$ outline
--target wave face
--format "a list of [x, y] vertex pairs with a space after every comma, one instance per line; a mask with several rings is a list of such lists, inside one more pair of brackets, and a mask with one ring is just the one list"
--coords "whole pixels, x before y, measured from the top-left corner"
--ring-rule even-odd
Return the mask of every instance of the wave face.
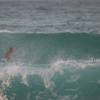
[[1, 34], [0, 37], [1, 54], [2, 54], [4, 50], [12, 46], [13, 46], [17, 48], [17, 51], [15, 55], [14, 59], [20, 59], [26, 62], [29, 61], [36, 63], [50, 63], [50, 61], [58, 58], [62, 58], [66, 60], [67, 58], [74, 59], [88, 59], [92, 57], [97, 58], [99, 58], [100, 56], [100, 47], [99, 43], [100, 41], [100, 37], [99, 35], [79, 34], [75, 33], [75, 34], [66, 33], [63, 33], [59, 34], [28, 34], [21, 34], [19, 35], [15, 34], [11, 35], [13, 34], [6, 35], [8, 34]]
[[[15, 34], [0, 34], [0, 59], [1, 57], [0, 66], [0, 100], [95, 100], [100, 100], [100, 88], [99, 90], [100, 84], [100, 44], [99, 46], [100, 40], [100, 36], [96, 34], [78, 34], [63, 33], [59, 34], [19, 34], [21, 35]], [[7, 62], [5, 63], [2, 61], [3, 55], [7, 50], [10, 47], [16, 47], [16, 51], [13, 56], [12, 62]]]

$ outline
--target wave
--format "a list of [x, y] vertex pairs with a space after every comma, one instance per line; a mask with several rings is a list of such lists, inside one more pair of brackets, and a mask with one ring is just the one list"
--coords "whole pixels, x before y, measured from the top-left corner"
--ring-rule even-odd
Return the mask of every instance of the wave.
[[[2, 100], [13, 100], [11, 98], [9, 99], [8, 98], [7, 96], [11, 93], [11, 97], [15, 98], [15, 94], [16, 94], [20, 95], [17, 93], [13, 94], [12, 90], [14, 90], [17, 88], [16, 84], [21, 84], [21, 86], [19, 90], [21, 90], [23, 86], [29, 89], [30, 88], [32, 87], [32, 91], [36, 92], [36, 94], [32, 94], [35, 98], [35, 96], [39, 96], [44, 99], [42, 100], [47, 100], [45, 96], [44, 97], [45, 93], [48, 99], [48, 94], [53, 97], [57, 99], [54, 100], [63, 100], [61, 99], [67, 100], [65, 99], [72, 100], [79, 99], [80, 97], [79, 91], [80, 92], [84, 92], [84, 94], [87, 90], [87, 88], [86, 87], [84, 91], [81, 89], [83, 85], [83, 89], [84, 87], [84, 82], [88, 82], [86, 84], [92, 83], [96, 84], [100, 84], [99, 72], [100, 60], [100, 36], [97, 34], [82, 34], [74, 33], [76, 34], [67, 33], [68, 34], [64, 33], [60, 34], [19, 34], [21, 35], [13, 34], [0, 34], [0, 48], [1, 46], [0, 53], [0, 58], [2, 58], [3, 54], [6, 52], [9, 47], [16, 47], [16, 51], [14, 54], [13, 59], [13, 63], [5, 63], [1, 61], [0, 64], [0, 99]], [[26, 98], [31, 98], [30, 95], [29, 91]], [[94, 75], [92, 79], [91, 80], [91, 75]], [[8, 95], [5, 91], [9, 91]], [[45, 91], [49, 91], [47, 95]], [[40, 89], [36, 88], [39, 87]], [[40, 92], [43, 91], [42, 93]]]
[[7, 30], [0, 30], [0, 33], [15, 33], [13, 31]]
[[7, 49], [12, 46], [12, 47], [16, 47], [17, 50], [14, 56], [14, 60], [20, 60], [27, 63], [30, 62], [34, 64], [35, 63], [42, 64], [40, 63], [46, 64], [50, 63], [53, 60], [60, 59], [60, 58], [65, 60], [70, 59], [88, 59], [92, 57], [95, 59], [99, 59], [100, 57], [100, 44], [99, 46], [100, 40], [100, 35], [94, 34], [80, 34], [74, 33], [76, 34], [65, 33], [61, 33], [63, 34], [19, 34], [21, 35], [13, 34], [0, 34], [0, 47], [1, 45], [0, 58], [1, 58], [5, 50], [5, 53]]
[[10, 34], [14, 33], [12, 34], [57, 34], [66, 33], [77, 34], [75, 33], [81, 34], [85, 33], [90, 34], [100, 34], [99, 30], [91, 30], [93, 29], [89, 30], [82, 30], [70, 29], [60, 30], [62, 29], [56, 26], [58, 25], [53, 26], [55, 25], [45, 25], [43, 26], [32, 26], [30, 27], [31, 26], [28, 27], [27, 25], [27, 29], [24, 25], [21, 29], [20, 25], [18, 30], [18, 28], [12, 28], [2, 29], [1, 28], [0, 33]]
[[[0, 96], [1, 100], [8, 100], [8, 99], [4, 91], [5, 91], [6, 88], [10, 88], [12, 84], [13, 80], [15, 80], [19, 75], [21, 79], [20, 81], [22, 85], [23, 84], [27, 86], [30, 86], [29, 80], [29, 76], [33, 76], [34, 77], [38, 76], [41, 80], [46, 89], [50, 90], [53, 94], [54, 96], [59, 98], [59, 100], [63, 100], [60, 98], [70, 98], [72, 100], [72, 98], [77, 98], [78, 96], [78, 93], [76, 97], [76, 94], [73, 95], [59, 96], [58, 95], [55, 91], [55, 94], [54, 91], [57, 86], [56, 79], [55, 77], [62, 77], [66, 76], [66, 80], [62, 81], [64, 82], [64, 84], [62, 83], [63, 86], [65, 83], [64, 81], [66, 81], [68, 85], [68, 83], [73, 84], [71, 83], [77, 84], [81, 77], [80, 76], [80, 72], [85, 69], [89, 67], [99, 67], [100, 65], [100, 59], [93, 60], [92, 58], [88, 60], [70, 60], [70, 59], [66, 61], [62, 59], [58, 59], [58, 60], [53, 62], [50, 64], [27, 64], [23, 64], [19, 62], [11, 63], [7, 63], [2, 66], [0, 64], [0, 81], [1, 86], [0, 90], [1, 92]], [[74, 88], [67, 88], [63, 91], [71, 92], [73, 92], [77, 93], [78, 90], [79, 92], [79, 86], [78, 86]], [[97, 80], [97, 82], [98, 84], [100, 80]], [[69, 76], [67, 73], [70, 73]], [[67, 76], [65, 75], [67, 74]], [[47, 67], [44, 67], [45, 66]]]
[[39, 32], [35, 31], [25, 31], [27, 30], [23, 31], [24, 30], [20, 31], [16, 30], [14, 31], [8, 30], [4, 29], [6, 30], [0, 30], [0, 34], [6, 34], [4, 35], [9, 34], [16, 34], [14, 35], [19, 34], [46, 34], [44, 35], [48, 34], [46, 35], [51, 34], [51, 35], [54, 34], [91, 34], [89, 35], [93, 34], [91, 35], [95, 34], [93, 35], [99, 35], [99, 33], [97, 32], [90, 32], [92, 31], [86, 32], [80, 32], [68, 30], [64, 31], [66, 32], [59, 31], [55, 32], [51, 31], [53, 32], [44, 32], [46, 31], [42, 32], [44, 31]]
[[[6, 82], [2, 82], [9, 86], [10, 84], [9, 82], [11, 78], [16, 76], [21, 75], [23, 83], [25, 82], [25, 84], [27, 83], [28, 86], [28, 83], [25, 81], [27, 81], [27, 76], [30, 75], [38, 75], [44, 80], [44, 84], [46, 88], [49, 88], [50, 85], [52, 85], [50, 81], [51, 81], [51, 80], [54, 76], [57, 73], [62, 74], [60, 75], [64, 74], [64, 70], [66, 69], [71, 71], [73, 73], [78, 70], [83, 70], [84, 68], [91, 67], [96, 67], [100, 66], [100, 59], [92, 60], [94, 59], [84, 60], [70, 60], [70, 59], [66, 61], [65, 61], [61, 59], [56, 60], [58, 61], [53, 62], [50, 64], [36, 64], [32, 65], [34, 64], [27, 65], [16, 62], [17, 63], [8, 63], [7, 65], [7, 63], [2, 66], [1, 65], [0, 63], [0, 80], [5, 81], [7, 82], [5, 83]], [[44, 67], [45, 66], [47, 67]], [[77, 79], [76, 80], [77, 82]]]

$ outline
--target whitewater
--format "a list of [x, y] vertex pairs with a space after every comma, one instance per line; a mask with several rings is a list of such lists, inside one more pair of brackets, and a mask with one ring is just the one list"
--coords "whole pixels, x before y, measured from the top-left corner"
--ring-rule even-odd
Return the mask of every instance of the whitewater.
[[[100, 36], [97, 34], [85, 34], [87, 33], [82, 34], [74, 33], [76, 34], [66, 33], [62, 33], [58, 34], [19, 34], [21, 35], [15, 34], [1, 34], [0, 37], [0, 48], [1, 46], [0, 55], [1, 60], [0, 63], [0, 96], [1, 100], [33, 100], [79, 100], [77, 99], [86, 100], [90, 99], [93, 100], [95, 99], [99, 100], [99, 96], [100, 90], [99, 91], [100, 81], [100, 72], [99, 74], [100, 68]], [[15, 47], [16, 47], [16, 51], [13, 56], [12, 62], [6, 62], [2, 61], [3, 55], [10, 46]]]

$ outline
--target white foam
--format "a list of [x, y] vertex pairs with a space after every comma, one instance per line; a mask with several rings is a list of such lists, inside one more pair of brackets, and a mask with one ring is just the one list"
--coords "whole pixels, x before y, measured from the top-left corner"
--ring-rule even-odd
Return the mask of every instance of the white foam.
[[[75, 60], [71, 59], [73, 60], [69, 59], [67, 60], [59, 59], [55, 62], [51, 64], [54, 64], [51, 66], [58, 66], [56, 67], [63, 65], [65, 65], [69, 66], [67, 65], [72, 66], [76, 68], [78, 67], [79, 68], [85, 68], [89, 66], [92, 66], [100, 64], [100, 59], [94, 59], [92, 58], [88, 60]], [[65, 66], [65, 67], [66, 67], [67, 66]]]
[[2, 81], [2, 87], [5, 88], [5, 86], [8, 87], [10, 86], [12, 80], [15, 76], [20, 75], [22, 79], [22, 83], [28, 85], [27, 76], [30, 75], [38, 75], [40, 77], [44, 84], [45, 88], [47, 88], [53, 90], [53, 89], [56, 85], [53, 80], [52, 80], [55, 74], [57, 73], [61, 75], [63, 74], [65, 69], [69, 69], [73, 74], [71, 75], [70, 79], [66, 80], [67, 82], [68, 80], [72, 82], [74, 81], [75, 83], [80, 77], [78, 73], [77, 74], [75, 73], [74, 75], [74, 71], [75, 72], [80, 69], [83, 69], [90, 66], [98, 65], [99, 64], [100, 66], [100, 59], [94, 60], [96, 61], [89, 59], [91, 60], [66, 60], [66, 61], [62, 59], [58, 59], [57, 61], [50, 63], [52, 64], [46, 65], [48, 66], [44, 68], [42, 64], [39, 64], [39, 67], [35, 67], [35, 66], [34, 64], [31, 68], [30, 66], [26, 67], [24, 66], [25, 64], [24, 65], [20, 64], [13, 64], [15, 63], [11, 64], [11, 63], [6, 65], [6, 66], [0, 68], [0, 81]]
[[12, 33], [14, 32], [6, 29], [4, 30], [0, 30], [0, 33]]

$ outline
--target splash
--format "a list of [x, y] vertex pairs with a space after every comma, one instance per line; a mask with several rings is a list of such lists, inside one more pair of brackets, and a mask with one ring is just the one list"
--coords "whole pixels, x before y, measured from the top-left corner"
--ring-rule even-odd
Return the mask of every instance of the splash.
[[66, 60], [60, 59], [59, 59], [55, 62], [54, 62], [52, 66], [56, 67], [55, 66], [67, 65], [68, 66], [69, 65], [74, 67], [83, 68], [83, 69], [89, 66], [93, 66], [99, 64], [100, 64], [100, 59], [89, 58], [91, 59], [87, 60], [77, 60], [69, 59], [65, 61]]
[[[23, 82], [27, 83], [27, 76], [30, 75], [36, 75], [40, 76], [43, 80], [45, 85], [45, 87], [49, 87], [50, 85], [50, 81], [55, 74], [58, 73], [62, 75], [64, 73], [64, 69], [68, 69], [68, 68], [73, 71], [86, 68], [87, 67], [96, 65], [100, 64], [100, 59], [95, 60], [95, 61], [91, 59], [87, 60], [71, 60], [69, 59], [65, 61], [62, 59], [58, 59], [57, 61], [53, 62], [50, 64], [34, 64], [32, 67], [31, 63], [28, 67], [28, 64], [26, 67], [25, 64], [20, 64], [10, 63], [4, 66], [5, 67], [0, 67], [0, 80], [1, 80], [5, 83], [4, 81], [6, 81], [6, 83], [9, 87], [10, 83], [9, 84], [10, 80], [10, 79], [18, 75], [21, 75], [23, 83], [25, 83]], [[42, 66], [45, 66], [43, 65], [47, 66], [46, 68]], [[51, 83], [52, 85], [52, 82]]]
[[[73, 74], [71, 75], [69, 80], [65, 80], [68, 82], [77, 82], [77, 79], [78, 81], [80, 77], [79, 74], [74, 73], [78, 71], [78, 70], [82, 70], [87, 67], [98, 65], [100, 65], [100, 59], [95, 60], [91, 59], [87, 60], [69, 60], [71, 59], [66, 60], [66, 61], [62, 59], [58, 59], [58, 60], [49, 64], [34, 64], [33, 66], [30, 64], [25, 66], [25, 64], [17, 63], [19, 64], [14, 63], [10, 63], [0, 67], [0, 78], [1, 86], [0, 91], [1, 89], [0, 96], [0, 100], [7, 100], [6, 96], [3, 91], [4, 91], [6, 87], [10, 87], [10, 86], [12, 82], [12, 81], [15, 77], [20, 75], [21, 77], [21, 79], [22, 83], [28, 86], [29, 86], [28, 81], [28, 76], [30, 75], [34, 75], [32, 76], [36, 75], [40, 77], [44, 84], [45, 88], [49, 89], [50, 91], [54, 91], [53, 90], [56, 86], [55, 82], [53, 81], [53, 77], [54, 77], [56, 73], [60, 75], [63, 75], [66, 69], [70, 71]], [[76, 89], [70, 89], [71, 92], [73, 90], [73, 91], [78, 89], [78, 86]], [[48, 67], [43, 67], [43, 66], [47, 66]], [[99, 80], [98, 83], [100, 83]]]

